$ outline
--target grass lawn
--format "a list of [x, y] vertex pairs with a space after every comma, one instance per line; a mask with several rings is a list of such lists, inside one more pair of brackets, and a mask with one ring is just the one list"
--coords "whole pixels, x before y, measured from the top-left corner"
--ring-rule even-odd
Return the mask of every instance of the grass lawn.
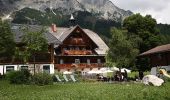
[[63, 83], [58, 83], [54, 85], [43, 86], [29, 85], [12, 85], [10, 84], [6, 81], [0, 81], [0, 100], [170, 100], [170, 82], [165, 83], [164, 85], [160, 87], [146, 86], [142, 84], [138, 83], [100, 83], [96, 82], [92, 83], [67, 83], [61, 84]]

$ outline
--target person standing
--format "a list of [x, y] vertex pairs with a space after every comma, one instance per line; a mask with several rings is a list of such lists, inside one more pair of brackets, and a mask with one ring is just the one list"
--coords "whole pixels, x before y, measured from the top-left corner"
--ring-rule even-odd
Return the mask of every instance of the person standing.
[[127, 71], [124, 69], [124, 81], [127, 81], [128, 77]]
[[139, 70], [139, 78], [141, 81], [144, 76], [143, 71]]

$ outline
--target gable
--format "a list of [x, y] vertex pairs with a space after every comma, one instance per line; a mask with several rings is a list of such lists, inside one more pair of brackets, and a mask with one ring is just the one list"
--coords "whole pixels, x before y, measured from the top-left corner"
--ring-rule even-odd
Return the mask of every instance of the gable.
[[91, 41], [92, 39], [92, 43], [94, 43], [97, 47], [95, 50], [98, 55], [106, 55], [106, 53], [109, 49], [109, 48], [105, 43], [99, 36], [98, 34], [88, 29], [83, 29], [77, 25], [77, 26], [71, 28], [58, 27], [57, 30], [57, 32], [52, 32], [50, 28], [49, 29], [50, 32], [57, 38], [62, 42], [66, 40], [64, 39], [68, 39], [66, 38], [69, 37], [70, 34], [75, 30], [76, 30], [77, 27], [78, 27], [82, 30], [85, 35], [87, 35], [88, 39], [89, 37]]
[[70, 35], [69, 33], [68, 36], [63, 40], [63, 44], [69, 44], [73, 42], [72, 40], [75, 39], [79, 40], [77, 42], [80, 42], [79, 45], [80, 43], [80, 46], [82, 41], [82, 44], [86, 45], [90, 45], [94, 48], [98, 48], [97, 44], [86, 34], [88, 33], [83, 32], [85, 31], [81, 29], [83, 28], [81, 28], [78, 26], [74, 28], [74, 31], [73, 29], [71, 33], [70, 31]]

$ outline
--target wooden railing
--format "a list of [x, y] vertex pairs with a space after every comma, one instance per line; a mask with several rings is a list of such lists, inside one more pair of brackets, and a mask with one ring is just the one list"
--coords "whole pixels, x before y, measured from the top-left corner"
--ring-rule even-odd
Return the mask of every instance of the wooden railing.
[[82, 38], [74, 38], [70, 39], [70, 44], [80, 45], [81, 44], [85, 44], [85, 43]]
[[90, 50], [64, 50], [63, 56], [64, 55], [92, 55], [92, 51]]
[[104, 64], [93, 63], [89, 64], [85, 63], [81, 63], [79, 64], [55, 64], [55, 69], [70, 69], [75, 68], [76, 69], [89, 68], [93, 68], [104, 67]]

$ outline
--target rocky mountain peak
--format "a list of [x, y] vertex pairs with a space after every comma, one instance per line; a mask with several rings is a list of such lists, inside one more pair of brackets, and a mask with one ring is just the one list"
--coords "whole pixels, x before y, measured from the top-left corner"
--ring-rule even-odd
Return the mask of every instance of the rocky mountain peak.
[[98, 17], [111, 20], [120, 21], [126, 17], [132, 14], [132, 12], [126, 11], [121, 9], [114, 5], [111, 1], [107, 0], [0, 0], [0, 16], [8, 15], [9, 16], [8, 14], [24, 8], [27, 7], [34, 9], [39, 10], [43, 12], [44, 11], [48, 8], [62, 11], [63, 14], [69, 14], [73, 13], [77, 11], [89, 11], [87, 12], [98, 14]]

